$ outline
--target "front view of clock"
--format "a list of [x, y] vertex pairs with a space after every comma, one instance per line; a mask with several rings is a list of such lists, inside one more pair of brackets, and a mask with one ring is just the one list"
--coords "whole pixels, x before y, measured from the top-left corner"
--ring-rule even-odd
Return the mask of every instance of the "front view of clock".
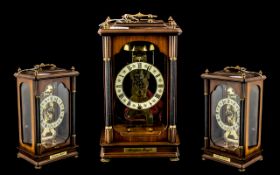
[[182, 32], [174, 20], [170, 17], [166, 23], [162, 20], [158, 20], [156, 15], [139, 13], [134, 15], [130, 14], [123, 15], [121, 19], [116, 19], [112, 20], [108, 17], [100, 26], [98, 33], [102, 36], [104, 69], [103, 71], [105, 110], [105, 127], [101, 137], [101, 161], [106, 162], [113, 158], [144, 157], [164, 157], [174, 161], [179, 160], [179, 154], [178, 147], [180, 143], [176, 128], [176, 124], [177, 110], [176, 106], [177, 90], [177, 43], [178, 37]]
[[202, 76], [204, 80], [205, 110], [205, 139], [203, 159], [208, 159], [213, 160], [239, 168], [240, 171], [244, 171], [246, 167], [255, 162], [263, 159], [261, 152], [261, 132], [262, 110], [263, 81], [266, 77], [260, 72], [247, 71], [244, 67], [235, 66], [237, 67], [225, 67], [224, 70], [211, 73], [207, 70]]
[[75, 104], [76, 82], [76, 77], [79, 73], [75, 71], [74, 67], [70, 70], [59, 68], [52, 64], [41, 64], [39, 65], [35, 65], [34, 68], [23, 70], [19, 69], [15, 76], [17, 80], [18, 108], [19, 134], [19, 150], [18, 157], [27, 160], [36, 166], [34, 167], [40, 169], [42, 165], [58, 160], [72, 156], [77, 157], [78, 155], [76, 142], [75, 119]]

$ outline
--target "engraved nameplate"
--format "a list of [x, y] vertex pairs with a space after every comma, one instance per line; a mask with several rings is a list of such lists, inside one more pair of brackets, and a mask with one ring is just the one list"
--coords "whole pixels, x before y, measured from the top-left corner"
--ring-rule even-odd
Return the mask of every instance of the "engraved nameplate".
[[230, 158], [219, 155], [215, 154], [213, 154], [213, 157], [224, 161], [230, 162]]
[[51, 155], [49, 159], [55, 159], [62, 156], [67, 155], [67, 151], [63, 151], [65, 152], [56, 153], [58, 154]]
[[157, 148], [124, 148], [124, 152], [141, 152], [139, 153], [148, 152], [150, 153], [157, 152]]

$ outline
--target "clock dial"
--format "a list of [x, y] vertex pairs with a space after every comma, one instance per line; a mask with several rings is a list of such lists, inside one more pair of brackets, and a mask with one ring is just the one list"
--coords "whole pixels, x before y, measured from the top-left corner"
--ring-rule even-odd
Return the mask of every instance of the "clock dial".
[[[41, 126], [44, 128], [55, 128], [59, 126], [63, 120], [64, 116], [64, 105], [62, 99], [59, 97], [54, 95], [50, 95], [43, 100], [40, 105], [41, 117]], [[55, 114], [55, 112], [57, 109], [59, 111], [58, 114], [59, 115]], [[58, 116], [55, 116], [56, 115]]]
[[238, 148], [239, 144], [240, 114], [240, 99], [238, 95], [237, 95], [232, 87], [227, 85], [218, 85], [212, 94], [212, 123], [211, 136], [213, 141], [215, 145], [223, 147], [233, 151]]
[[[228, 98], [224, 98], [219, 101], [218, 104], [216, 108], [216, 119], [218, 124], [222, 129], [226, 131], [231, 130], [238, 130], [239, 128], [240, 111], [240, 107], [238, 103], [232, 99]], [[226, 122], [223, 121], [221, 117], [221, 112], [224, 111], [224, 116], [226, 116]], [[225, 108], [225, 110], [221, 110], [224, 108]]]
[[[144, 62], [134, 62], [130, 64], [129, 64], [123, 68], [121, 70], [118, 74], [115, 81], [115, 87], [116, 95], [121, 102], [126, 106], [131, 109], [139, 110], [143, 110], [148, 109], [152, 107], [159, 102], [164, 92], [164, 79], [161, 73], [156, 67], [151, 64]], [[146, 94], [148, 89], [149, 83], [149, 82], [148, 78], [151, 74], [155, 78], [156, 84], [156, 89], [152, 97], [148, 98]], [[128, 97], [124, 91], [124, 80], [126, 76], [128, 76], [129, 75], [131, 80], [132, 86], [132, 90], [131, 88], [132, 93], [131, 97]]]
[[[62, 124], [65, 119], [65, 115], [67, 110], [66, 104], [64, 104], [64, 99], [67, 92], [65, 90], [64, 86], [60, 83], [51, 83], [53, 84], [48, 84], [45, 89], [42, 93], [41, 95], [40, 110], [40, 116], [41, 134], [41, 138], [42, 144], [46, 147], [50, 147], [55, 145], [59, 143], [57, 142], [58, 138], [60, 138], [65, 137], [60, 134], [58, 129]], [[61, 95], [63, 96], [56, 95], [58, 92], [65, 95]], [[63, 142], [63, 139], [60, 139], [60, 142]]]

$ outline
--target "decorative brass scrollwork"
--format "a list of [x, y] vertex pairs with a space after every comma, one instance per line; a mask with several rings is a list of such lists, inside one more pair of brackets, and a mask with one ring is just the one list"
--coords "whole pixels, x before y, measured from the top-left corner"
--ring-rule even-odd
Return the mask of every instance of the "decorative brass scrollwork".
[[157, 15], [147, 14], [143, 14], [139, 12], [139, 13], [132, 15], [134, 14], [125, 14], [122, 16], [122, 20], [123, 19], [125, 23], [133, 23], [138, 22], [143, 19], [147, 20], [148, 23], [152, 23], [154, 22], [154, 18], [157, 18]]
[[29, 71], [33, 71], [35, 75], [39, 74], [37, 73], [43, 71], [43, 69], [49, 67], [51, 69], [55, 69], [56, 67], [56, 65], [54, 64], [46, 64], [42, 63], [40, 64], [34, 65], [34, 68], [28, 69], [23, 69], [23, 70], [20, 68], [18, 68], [18, 72], [17, 73], [19, 74], [23, 72]]

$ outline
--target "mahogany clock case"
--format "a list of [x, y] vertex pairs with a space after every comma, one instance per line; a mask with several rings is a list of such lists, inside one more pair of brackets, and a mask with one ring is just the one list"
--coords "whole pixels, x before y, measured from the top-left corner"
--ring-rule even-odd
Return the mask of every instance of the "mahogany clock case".
[[[16, 173], [29, 174], [36, 172], [31, 164], [21, 159], [16, 158], [18, 139], [17, 110], [16, 81], [13, 75], [19, 67], [24, 68], [29, 68], [36, 64], [45, 63], [51, 63], [70, 69], [72, 65], [81, 73], [77, 79], [77, 121], [76, 125], [77, 135], [77, 142], [79, 146], [79, 159], [67, 159], [47, 165], [41, 170], [42, 174], [53, 174], [90, 172], [94, 174], [110, 174], [115, 173], [130, 174], [134, 171], [145, 174], [163, 173], [184, 174], [194, 170], [199, 173], [234, 174], [238, 173], [235, 168], [214, 162], [201, 160], [204, 132], [204, 112], [203, 81], [200, 76], [207, 68], [211, 71], [220, 70], [227, 66], [243, 66], [250, 70], [257, 71], [262, 70], [267, 77], [264, 83], [262, 142], [264, 161], [255, 163], [246, 170], [249, 174], [265, 172], [275, 168], [273, 165], [278, 156], [278, 108], [275, 102], [279, 97], [279, 93], [276, 89], [278, 65], [273, 61], [272, 52], [274, 47], [267, 38], [273, 38], [270, 24], [273, 20], [262, 5], [255, 5], [260, 8], [250, 8], [246, 6], [228, 4], [223, 9], [217, 4], [200, 4], [186, 2], [190, 5], [183, 5], [178, 2], [144, 4], [126, 3], [120, 3], [116, 1], [109, 6], [104, 1], [98, 6], [87, 6], [80, 4], [70, 4], [68, 9], [63, 6], [48, 5], [35, 8], [28, 7], [24, 9], [15, 6], [8, 8], [17, 15], [10, 17], [9, 21], [5, 21], [7, 32], [6, 44], [2, 46], [0, 70], [2, 99], [1, 104], [1, 145], [2, 157], [6, 164], [0, 164], [1, 168], [8, 164], [15, 168], [9, 170]], [[114, 18], [126, 13], [136, 13], [140, 10], [144, 13], [150, 13], [158, 15], [162, 19], [168, 20], [169, 15], [173, 17], [184, 32], [180, 36], [178, 46], [178, 130], [180, 137], [180, 162], [171, 162], [167, 159], [119, 159], [106, 164], [100, 162], [100, 150], [99, 143], [104, 121], [103, 114], [102, 51], [101, 38], [96, 32], [99, 24], [105, 20], [107, 16]]]

